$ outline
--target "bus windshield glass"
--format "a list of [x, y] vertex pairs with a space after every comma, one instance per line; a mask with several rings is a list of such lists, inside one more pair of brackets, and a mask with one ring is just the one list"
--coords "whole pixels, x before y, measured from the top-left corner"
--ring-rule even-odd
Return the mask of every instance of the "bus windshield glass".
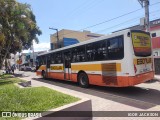
[[150, 34], [146, 32], [140, 31], [133, 31], [131, 32], [132, 36], [133, 49], [134, 49], [135, 56], [142, 56], [140, 57], [150, 56], [151, 54], [151, 41]]

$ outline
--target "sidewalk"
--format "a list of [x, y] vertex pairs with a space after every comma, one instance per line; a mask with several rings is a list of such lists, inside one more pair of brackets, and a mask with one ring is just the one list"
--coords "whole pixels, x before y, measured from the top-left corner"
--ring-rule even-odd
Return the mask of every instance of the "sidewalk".
[[159, 81], [160, 81], [160, 75], [154, 75], [154, 78]]
[[[79, 87], [66, 84], [65, 83], [65, 87], [62, 87], [61, 83], [52, 81], [48, 81], [46, 82], [35, 75], [33, 79], [33, 76], [25, 75], [25, 72], [21, 72], [20, 70], [19, 75], [23, 73], [22, 78], [20, 75], [20, 79], [23, 79], [31, 82], [32, 87], [44, 86], [67, 94], [77, 97], [85, 97], [91, 99], [92, 103], [92, 110], [95, 111], [158, 111], [160, 110], [160, 106], [159, 105], [153, 106], [155, 107], [148, 107], [147, 109], [143, 109], [143, 108], [143, 105], [151, 104], [144, 101], [143, 101], [132, 99], [125, 97], [109, 94], [106, 92], [97, 91], [93, 91], [92, 89], [79, 88]], [[132, 118], [133, 117], [128, 118], [126, 117], [120, 118], [114, 117], [116, 118], [111, 118], [105, 117], [107, 118], [99, 117], [94, 117], [93, 120], [125, 120], [132, 119]], [[143, 118], [142, 116], [141, 118], [135, 117], [137, 118], [133, 118], [133, 119], [140, 120], [159, 120], [159, 118], [147, 117]], [[109, 97], [113, 97], [111, 98], [117, 99], [117, 101], [110, 99], [107, 98]], [[160, 79], [159, 75], [154, 77]], [[103, 94], [101, 98], [99, 94]], [[79, 89], [83, 91], [76, 90]], [[131, 104], [135, 104], [136, 105], [131, 105]], [[84, 91], [86, 92], [81, 92]], [[141, 105], [142, 107], [140, 107]], [[127, 104], [128, 103], [130, 104]], [[152, 103], [151, 105], [152, 106]]]

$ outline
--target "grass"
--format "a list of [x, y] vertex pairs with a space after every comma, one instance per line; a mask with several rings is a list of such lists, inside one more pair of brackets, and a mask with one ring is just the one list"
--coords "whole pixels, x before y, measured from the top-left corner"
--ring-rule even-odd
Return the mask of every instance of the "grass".
[[0, 74], [0, 79], [11, 78], [14, 76], [10, 74], [2, 74], [1, 76]]
[[14, 85], [13, 83], [16, 83], [21, 81], [20, 79], [16, 78], [8, 78], [6, 79], [0, 79], [0, 111], [46, 111], [50, 109], [59, 107], [70, 103], [75, 102], [79, 100], [79, 98], [74, 97], [48, 88], [44, 87], [27, 88], [21, 89]]

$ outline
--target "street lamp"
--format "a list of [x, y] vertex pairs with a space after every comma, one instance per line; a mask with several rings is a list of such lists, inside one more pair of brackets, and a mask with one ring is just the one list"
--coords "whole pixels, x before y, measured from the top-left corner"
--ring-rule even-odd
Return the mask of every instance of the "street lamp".
[[59, 41], [58, 29], [48, 27], [50, 28], [48, 29], [55, 30], [56, 30], [57, 36], [57, 44], [58, 48], [60, 48]]

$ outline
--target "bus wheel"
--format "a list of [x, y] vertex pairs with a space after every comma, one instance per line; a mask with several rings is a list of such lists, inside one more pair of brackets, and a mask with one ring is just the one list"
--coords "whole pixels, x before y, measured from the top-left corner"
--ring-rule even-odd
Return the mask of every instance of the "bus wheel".
[[89, 86], [89, 82], [87, 74], [82, 72], [83, 73], [80, 73], [78, 77], [79, 85], [84, 88], [87, 88]]
[[43, 79], [46, 79], [46, 72], [44, 71], [42, 71], [42, 75]]

